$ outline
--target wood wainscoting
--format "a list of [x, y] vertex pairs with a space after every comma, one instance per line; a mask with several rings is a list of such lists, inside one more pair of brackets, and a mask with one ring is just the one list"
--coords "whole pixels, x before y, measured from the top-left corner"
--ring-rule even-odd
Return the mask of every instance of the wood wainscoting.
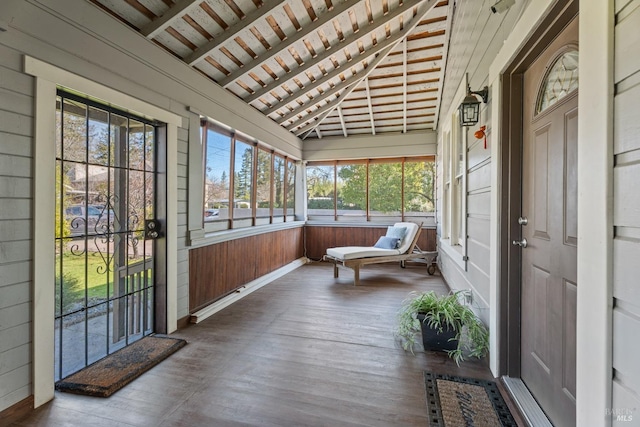
[[[373, 246], [381, 236], [386, 235], [387, 227], [368, 227], [340, 226], [323, 226], [305, 225], [306, 241], [306, 256], [311, 259], [317, 260], [322, 258], [325, 253], [327, 248], [345, 246]], [[436, 232], [435, 228], [423, 228], [417, 244], [420, 249], [424, 251], [436, 251]]]
[[189, 308], [191, 313], [218, 300], [246, 284], [304, 256], [303, 235], [303, 227], [298, 227], [231, 240], [194, 249], [189, 251]]

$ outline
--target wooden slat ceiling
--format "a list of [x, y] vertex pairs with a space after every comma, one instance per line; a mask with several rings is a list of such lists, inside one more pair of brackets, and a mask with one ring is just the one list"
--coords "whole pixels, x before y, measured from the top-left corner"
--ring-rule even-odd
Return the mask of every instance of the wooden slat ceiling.
[[437, 122], [446, 61], [452, 0], [128, 0], [90, 0], [217, 83], [302, 139], [434, 129]]

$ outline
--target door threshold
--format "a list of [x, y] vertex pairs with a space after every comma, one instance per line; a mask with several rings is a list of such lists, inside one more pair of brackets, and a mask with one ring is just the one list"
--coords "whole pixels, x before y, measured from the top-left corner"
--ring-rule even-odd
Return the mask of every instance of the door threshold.
[[507, 376], [503, 376], [502, 381], [517, 407], [528, 426], [533, 427], [553, 427], [551, 423], [546, 416], [521, 379]]

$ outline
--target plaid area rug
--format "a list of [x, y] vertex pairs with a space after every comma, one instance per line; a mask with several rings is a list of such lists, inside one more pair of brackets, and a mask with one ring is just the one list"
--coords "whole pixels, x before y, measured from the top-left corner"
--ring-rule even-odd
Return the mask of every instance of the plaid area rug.
[[427, 397], [427, 405], [429, 417], [429, 426], [434, 427], [438, 426], [455, 427], [494, 427], [498, 426], [511, 427], [517, 427], [516, 423], [500, 393], [495, 382], [470, 378], [424, 372]]
[[183, 347], [187, 342], [181, 339], [156, 336], [147, 336], [77, 372], [57, 382], [55, 388], [60, 391], [99, 397], [108, 397]]

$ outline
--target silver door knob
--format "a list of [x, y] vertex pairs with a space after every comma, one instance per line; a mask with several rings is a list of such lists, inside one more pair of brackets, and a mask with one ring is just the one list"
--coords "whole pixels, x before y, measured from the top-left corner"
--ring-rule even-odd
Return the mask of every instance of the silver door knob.
[[528, 223], [528, 218], [526, 217], [519, 217], [518, 222], [519, 225], [526, 226]]
[[519, 241], [515, 240], [511, 243], [515, 246], [519, 246], [523, 248], [526, 248], [528, 244], [528, 243], [526, 239], [527, 238], [523, 238], [523, 239]]

